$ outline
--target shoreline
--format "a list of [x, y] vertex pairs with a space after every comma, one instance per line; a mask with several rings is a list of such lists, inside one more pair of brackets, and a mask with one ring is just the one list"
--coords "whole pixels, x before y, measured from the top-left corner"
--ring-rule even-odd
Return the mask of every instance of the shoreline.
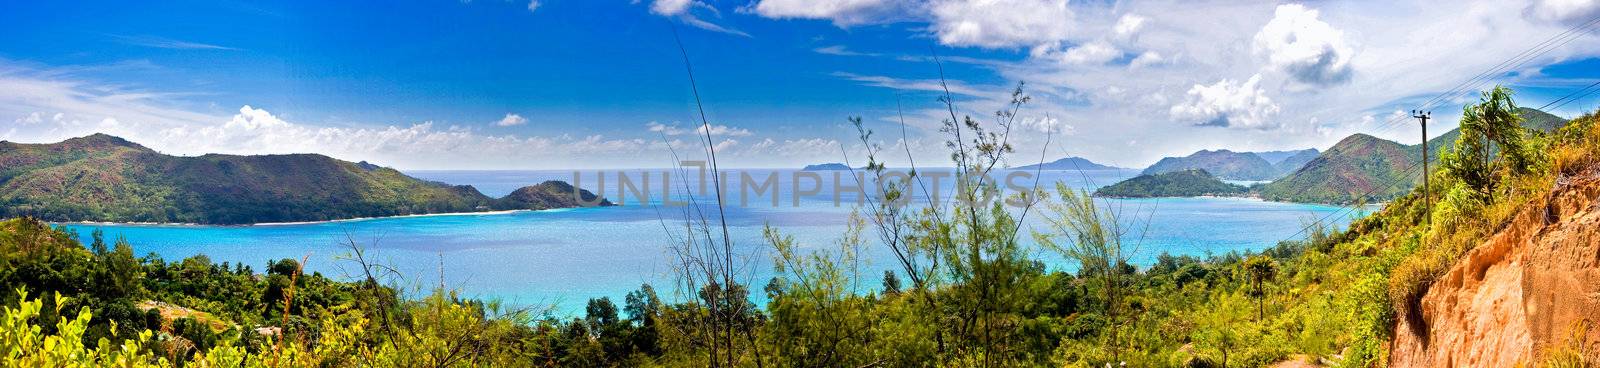
[[57, 225], [72, 225], [93, 226], [97, 225], [112, 226], [178, 227], [259, 227], [311, 225], [347, 222], [356, 222], [389, 219], [448, 216], [499, 215], [513, 214], [523, 212], [532, 212], [568, 210], [572, 208], [551, 208], [553, 209], [535, 210], [528, 209], [472, 212], [453, 212], [367, 217], [329, 220], [286, 222], [271, 222], [244, 224], [225, 224], [174, 223], [140, 222], [74, 221], [70, 222], [48, 222]]

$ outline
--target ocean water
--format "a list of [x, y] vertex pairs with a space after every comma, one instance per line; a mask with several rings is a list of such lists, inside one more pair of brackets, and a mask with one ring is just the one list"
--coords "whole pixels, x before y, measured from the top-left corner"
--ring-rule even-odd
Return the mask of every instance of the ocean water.
[[[518, 187], [552, 179], [573, 182], [624, 204], [616, 207], [385, 218], [316, 223], [232, 226], [67, 224], [86, 239], [93, 230], [102, 229], [109, 238], [126, 237], [138, 254], [155, 253], [171, 261], [202, 254], [214, 262], [244, 263], [261, 271], [270, 260], [308, 257], [307, 271], [348, 278], [358, 273], [345, 246], [351, 240], [367, 248], [369, 257], [397, 268], [404, 278], [398, 283], [409, 292], [420, 293], [442, 282], [466, 296], [501, 300], [516, 305], [553, 306], [558, 313], [580, 313], [587, 298], [606, 296], [615, 300], [649, 282], [666, 298], [675, 298], [671, 246], [683, 235], [685, 214], [698, 207], [714, 220], [716, 209], [704, 206], [711, 196], [694, 196], [695, 205], [673, 205], [661, 196], [672, 195], [671, 201], [689, 202], [683, 191], [697, 192], [694, 171], [630, 170], [623, 172], [524, 171], [416, 171], [408, 174], [428, 180], [473, 185], [489, 196], [503, 196]], [[845, 187], [856, 186], [849, 172], [800, 172], [789, 170], [728, 170], [725, 218], [753, 296], [761, 303], [759, 290], [772, 276], [771, 247], [761, 239], [762, 228], [770, 225], [795, 238], [802, 249], [834, 249], [858, 200], [848, 189], [834, 190], [833, 180]], [[1304, 225], [1342, 209], [1334, 206], [1269, 202], [1237, 198], [1164, 198], [1103, 201], [1104, 206], [1117, 209], [1135, 232], [1126, 240], [1139, 245], [1135, 263], [1148, 264], [1160, 253], [1203, 255], [1263, 249], [1297, 233]], [[1071, 188], [1088, 190], [1136, 175], [1137, 171], [1045, 171], [1037, 178], [1040, 188], [1050, 188], [1057, 182]], [[869, 240], [861, 273], [865, 285], [876, 285], [883, 270], [895, 269], [892, 252]], [[1025, 229], [1046, 230], [1045, 213], [1036, 208], [1024, 220]], [[1052, 254], [1040, 253], [1035, 256], [1060, 270], [1075, 266]], [[739, 190], [746, 182], [757, 184], [769, 176], [775, 179], [767, 191]], [[934, 198], [918, 190], [913, 206], [926, 206]], [[1033, 178], [1010, 179], [1018, 187], [1032, 187]], [[1334, 224], [1342, 227], [1349, 216], [1336, 216]], [[619, 185], [618, 177], [626, 175], [631, 185]], [[632, 189], [651, 194], [642, 199]], [[1032, 237], [1023, 234], [1023, 242], [1032, 243]]]

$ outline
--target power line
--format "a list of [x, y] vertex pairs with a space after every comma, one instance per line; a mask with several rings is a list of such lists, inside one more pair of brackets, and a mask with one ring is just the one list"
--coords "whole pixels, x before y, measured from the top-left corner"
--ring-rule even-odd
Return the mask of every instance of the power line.
[[[1555, 108], [1559, 108], [1569, 103], [1586, 97], [1590, 94], [1598, 90], [1590, 90], [1593, 88], [1600, 85], [1600, 80], [1579, 90], [1575, 91], [1542, 106], [1538, 109], [1543, 111], [1553, 104], [1560, 102], [1560, 105], [1556, 105]], [[1568, 99], [1580, 93], [1584, 95], [1576, 98]], [[1561, 101], [1566, 100], [1565, 103]]]
[[[1425, 110], [1432, 108], [1436, 102], [1451, 100], [1478, 89], [1491, 80], [1489, 77], [1520, 67], [1528, 62], [1570, 42], [1584, 33], [1579, 31], [1584, 30], [1600, 22], [1600, 14], [1589, 20], [1550, 37], [1478, 74], [1427, 101], [1416, 109]], [[1371, 134], [1377, 136], [1388, 134], [1404, 125], [1395, 124], [1409, 116], [1396, 115], [1375, 128]], [[1309, 187], [1300, 189], [1295, 195], [1303, 194]], [[1423, 136], [1424, 143], [1429, 137]]]
[[[1402, 174], [1397, 176], [1392, 179], [1385, 185], [1371, 188], [1360, 196], [1354, 197], [1358, 200], [1348, 205], [1341, 206], [1342, 208], [1302, 228], [1294, 234], [1279, 241], [1279, 243], [1295, 238], [1303, 234], [1314, 226], [1321, 224], [1329, 219], [1354, 209], [1357, 202], [1363, 199], [1369, 199], [1371, 195], [1380, 189], [1389, 188], [1398, 183], [1402, 179], [1409, 178], [1418, 169], [1422, 167], [1415, 162], [1409, 164]], [[1600, 92], [1600, 89], [1590, 90], [1589, 93]], [[1544, 106], [1550, 106], [1549, 102]], [[1560, 99], [1550, 102], [1554, 103]], [[1568, 103], [1576, 99], [1567, 101]], [[1424, 193], [1425, 196], [1430, 194]]]

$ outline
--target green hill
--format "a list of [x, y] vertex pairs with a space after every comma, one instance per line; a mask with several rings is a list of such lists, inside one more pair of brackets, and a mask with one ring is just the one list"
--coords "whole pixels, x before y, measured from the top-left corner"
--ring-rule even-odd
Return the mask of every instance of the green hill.
[[1412, 183], [1406, 182], [1389, 184], [1420, 158], [1420, 151], [1398, 143], [1363, 134], [1356, 134], [1344, 139], [1290, 175], [1267, 184], [1262, 188], [1261, 195], [1264, 199], [1280, 201], [1329, 203], [1349, 203], [1362, 194], [1372, 192], [1374, 198], [1391, 198], [1410, 189]]
[[365, 163], [354, 163], [313, 154], [247, 156], [212, 154], [195, 157], [168, 156], [114, 136], [98, 134], [51, 144], [0, 143], [0, 217], [31, 216], [52, 221], [87, 221], [234, 224], [331, 220], [349, 218], [512, 209], [537, 209], [578, 206], [577, 200], [526, 202], [489, 198], [470, 186], [455, 186], [412, 178], [395, 170]]
[[1272, 164], [1257, 154], [1224, 150], [1203, 150], [1186, 157], [1169, 157], [1165, 158], [1141, 172], [1146, 175], [1180, 171], [1192, 169], [1201, 169], [1213, 174], [1219, 178], [1233, 180], [1271, 180], [1280, 176], [1278, 171]]
[[[1364, 193], [1373, 192], [1363, 199], [1370, 201], [1385, 201], [1408, 191], [1420, 181], [1419, 169], [1410, 169], [1421, 161], [1422, 145], [1405, 145], [1362, 134], [1357, 134], [1347, 138], [1292, 173], [1263, 187], [1261, 194], [1264, 199], [1280, 201], [1326, 203], [1352, 203]], [[1549, 132], [1565, 124], [1567, 120], [1535, 109], [1519, 107], [1518, 111], [1525, 119], [1523, 126], [1531, 130]], [[1429, 140], [1430, 162], [1436, 162], [1440, 152], [1454, 145], [1459, 136], [1457, 129]], [[1411, 179], [1396, 179], [1409, 171]]]
[[1186, 170], [1149, 175], [1142, 175], [1096, 190], [1094, 195], [1104, 197], [1138, 198], [1147, 197], [1189, 197], [1213, 195], [1218, 196], [1231, 196], [1247, 194], [1248, 189], [1242, 186], [1226, 183], [1202, 169], [1190, 169]]

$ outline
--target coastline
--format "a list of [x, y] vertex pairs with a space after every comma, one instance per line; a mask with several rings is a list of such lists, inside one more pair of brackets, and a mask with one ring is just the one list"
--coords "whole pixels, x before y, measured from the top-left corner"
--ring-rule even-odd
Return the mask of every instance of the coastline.
[[278, 226], [292, 226], [365, 221], [402, 218], [448, 216], [472, 216], [476, 215], [483, 216], [513, 214], [522, 212], [553, 211], [569, 210], [572, 208], [551, 208], [553, 209], [533, 210], [526, 209], [516, 210], [486, 211], [474, 212], [453, 212], [367, 217], [314, 221], [282, 222], [272, 222], [245, 224], [231, 224], [227, 225], [217, 224], [183, 223], [131, 222], [82, 221], [64, 222], [49, 222], [55, 225], [70, 225], [93, 226], [97, 225], [110, 226], [176, 227], [246, 227], [261, 226], [265, 227]]

